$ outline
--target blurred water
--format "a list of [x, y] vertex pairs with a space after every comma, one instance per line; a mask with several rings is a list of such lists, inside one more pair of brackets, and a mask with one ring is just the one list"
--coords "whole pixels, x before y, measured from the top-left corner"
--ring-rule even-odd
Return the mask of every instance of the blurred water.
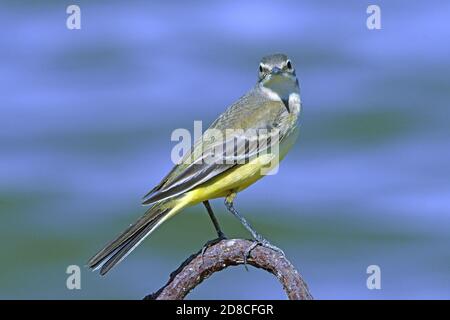
[[[174, 128], [192, 128], [194, 119], [208, 123], [255, 83], [258, 61], [265, 53], [287, 52], [297, 68], [304, 104], [301, 137], [275, 176], [265, 178], [238, 196], [237, 206], [261, 232], [283, 249], [303, 274], [315, 298], [450, 298], [449, 214], [450, 210], [450, 150], [449, 146], [450, 54], [449, 3], [436, 1], [377, 1], [382, 10], [382, 31], [369, 31], [365, 26], [367, 2], [347, 0], [346, 5], [330, 1], [251, 1], [244, 4], [227, 2], [147, 2], [77, 1], [82, 11], [82, 30], [69, 32], [65, 26], [67, 4], [57, 1], [3, 1], [0, 7], [0, 89], [0, 235], [0, 298], [139, 298], [159, 288], [181, 261], [215, 235], [202, 206], [190, 209], [165, 224], [105, 279], [83, 268], [81, 290], [67, 291], [65, 268], [71, 264], [83, 265], [92, 254], [141, 214], [140, 197], [170, 169], [171, 133]], [[189, 298], [285, 298], [278, 282], [263, 271], [234, 268], [213, 276], [192, 293]], [[226, 213], [220, 200], [212, 203], [229, 236], [247, 236], [241, 226]], [[366, 267], [374, 263], [382, 268], [382, 291], [366, 289]]]

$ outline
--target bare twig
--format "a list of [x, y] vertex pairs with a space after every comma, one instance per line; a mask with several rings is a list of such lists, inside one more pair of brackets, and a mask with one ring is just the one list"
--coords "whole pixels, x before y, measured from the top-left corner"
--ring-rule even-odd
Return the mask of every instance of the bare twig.
[[[191, 256], [176, 270], [171, 274], [168, 283], [156, 292], [143, 298], [146, 299], [169, 300], [176, 300], [183, 299], [194, 288], [214, 273], [222, 270], [230, 266], [236, 266], [244, 263], [243, 257], [247, 249], [252, 245], [252, 241], [240, 239], [219, 240], [213, 243], [204, 251], [203, 256], [201, 250]], [[276, 276], [281, 283], [289, 299], [294, 300], [308, 300], [313, 299], [306, 284], [299, 273], [287, 259], [279, 253], [271, 249], [262, 246], [258, 246], [251, 251], [247, 261], [249, 265], [266, 270]]]

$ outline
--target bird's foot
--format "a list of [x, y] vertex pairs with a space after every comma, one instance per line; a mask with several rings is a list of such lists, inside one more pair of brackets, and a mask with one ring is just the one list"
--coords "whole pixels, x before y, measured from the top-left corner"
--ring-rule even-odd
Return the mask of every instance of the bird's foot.
[[220, 241], [228, 239], [224, 233], [222, 232], [220, 232], [217, 238], [210, 240], [205, 243], [202, 248], [201, 253], [202, 264], [204, 263], [203, 259], [205, 251], [210, 247], [220, 242]]
[[244, 254], [244, 266], [247, 271], [248, 271], [247, 263], [249, 256], [250, 258], [251, 251], [259, 245], [270, 249], [275, 251], [279, 253], [284, 257], [285, 255], [283, 251], [279, 248], [274, 245], [273, 245], [266, 239], [261, 236], [260, 236], [256, 239], [255, 239], [251, 246], [248, 247]]

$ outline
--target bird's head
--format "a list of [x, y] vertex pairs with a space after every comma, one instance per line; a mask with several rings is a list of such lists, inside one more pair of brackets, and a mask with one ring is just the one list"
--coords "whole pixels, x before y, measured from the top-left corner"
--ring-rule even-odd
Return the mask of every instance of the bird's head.
[[290, 59], [284, 54], [274, 54], [263, 57], [260, 63], [259, 67], [258, 78], [259, 76], [259, 81], [263, 81], [268, 78], [279, 75], [290, 77], [294, 78], [294, 82], [296, 77], [295, 70]]
[[258, 82], [262, 89], [278, 98], [282, 100], [287, 110], [289, 111], [289, 98], [292, 93], [299, 94], [298, 82], [293, 64], [289, 58], [284, 54], [274, 54], [263, 57], [260, 63], [258, 73]]

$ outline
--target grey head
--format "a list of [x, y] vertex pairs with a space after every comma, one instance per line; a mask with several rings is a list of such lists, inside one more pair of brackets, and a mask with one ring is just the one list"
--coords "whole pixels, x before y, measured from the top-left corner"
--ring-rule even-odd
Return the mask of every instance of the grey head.
[[277, 53], [263, 57], [261, 60], [258, 71], [258, 85], [267, 95], [282, 100], [288, 112], [290, 112], [289, 107], [289, 98], [292, 93], [296, 93], [299, 94], [298, 82], [293, 64], [286, 54]]

